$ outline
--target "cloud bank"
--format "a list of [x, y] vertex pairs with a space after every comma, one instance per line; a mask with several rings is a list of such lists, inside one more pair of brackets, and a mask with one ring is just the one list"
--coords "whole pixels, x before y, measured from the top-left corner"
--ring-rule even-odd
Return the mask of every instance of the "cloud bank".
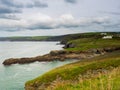
[[13, 1], [9, 0], [0, 0], [0, 14], [13, 13], [22, 13], [23, 8], [34, 8], [35, 7], [40, 8], [44, 8], [48, 7], [48, 4], [39, 0], [11, 0]]
[[120, 6], [120, 1], [118, 0], [112, 1], [114, 0], [98, 0], [100, 1], [92, 0], [45, 0], [0, 0], [0, 36], [13, 35], [14, 32], [14, 35], [25, 35], [25, 33], [28, 34], [32, 35], [34, 32], [34, 35], [43, 34], [44, 36], [46, 32], [46, 34], [55, 35], [60, 34], [85, 32], [89, 32], [96, 31], [94, 32], [103, 31], [120, 31], [120, 16], [119, 18], [120, 12], [118, 7]]
[[[0, 22], [0, 26], [1, 30], [12, 32], [14, 31], [25, 30], [25, 29], [28, 30], [37, 30], [41, 29], [44, 30], [61, 29], [71, 29], [82, 28], [84, 30], [86, 28], [91, 28], [95, 29], [96, 28], [97, 30], [104, 29], [119, 29], [120, 27], [120, 21], [116, 22], [115, 22], [109, 17], [96, 17], [86, 18], [84, 17], [77, 19], [70, 14], [66, 14], [59, 16], [61, 17], [55, 18], [51, 17], [47, 15], [44, 15], [39, 13], [34, 16], [34, 13], [32, 16], [28, 14], [28, 15], [23, 16], [19, 15], [20, 16], [15, 18], [14, 14], [12, 17], [12, 15], [10, 16], [5, 16], [10, 19], [8, 21], [8, 19], [1, 19]], [[11, 19], [12, 18], [14, 17], [14, 19]], [[18, 18], [20, 18], [20, 19], [16, 19]]]

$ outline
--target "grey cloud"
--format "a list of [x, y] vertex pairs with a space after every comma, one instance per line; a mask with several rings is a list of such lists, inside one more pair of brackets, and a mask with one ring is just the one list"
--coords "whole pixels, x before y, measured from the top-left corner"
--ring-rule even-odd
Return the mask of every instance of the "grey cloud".
[[10, 7], [14, 7], [19, 8], [23, 7], [23, 5], [19, 3], [14, 3], [14, 1], [8, 0], [1, 0], [1, 2], [2, 4]]
[[9, 0], [0, 0], [0, 5], [1, 3], [0, 8], [0, 18], [9, 19], [18, 19], [12, 15], [8, 15], [8, 14], [21, 13], [22, 13], [23, 8], [31, 8], [35, 7], [42, 8], [48, 7], [47, 3], [44, 3], [38, 0], [27, 0], [32, 2], [25, 2], [25, 4], [23, 0], [21, 3], [16, 2], [20, 0], [11, 0], [13, 1]]
[[120, 15], [120, 12], [105, 12], [113, 15]]
[[[49, 21], [50, 20], [45, 21], [41, 21], [39, 20], [34, 22], [34, 23], [32, 22], [19, 20], [16, 22], [17, 21], [8, 22], [8, 25], [7, 23], [2, 25], [2, 21], [1, 23], [0, 26], [1, 24], [0, 28], [4, 27], [3, 31], [4, 30], [5, 30], [6, 27], [6, 30], [10, 31], [11, 33], [11, 31], [28, 30], [41, 30], [39, 29], [45, 30], [60, 29], [72, 29], [81, 28], [82, 30], [87, 29], [93, 29], [104, 30], [102, 29], [107, 30], [105, 29], [110, 30], [108, 29], [112, 30], [111, 29], [115, 30], [119, 30], [120, 26], [120, 22], [118, 19], [117, 22], [112, 20], [109, 18], [101, 17], [97, 17], [99, 18], [86, 18], [77, 20], [75, 19], [71, 20], [67, 20], [70, 22], [68, 22], [62, 18], [62, 22], [61, 19], [52, 19]], [[11, 17], [13, 16], [8, 16]], [[8, 29], [9, 27], [9, 30]]]
[[111, 22], [108, 20], [102, 21], [94, 20], [89, 23], [93, 25], [98, 25], [109, 24]]
[[[67, 21], [62, 22], [56, 21], [52, 23], [51, 22], [43, 23], [38, 23], [30, 26], [26, 29], [36, 30], [34, 29], [49, 29], [64, 28], [76, 28], [80, 27], [84, 28], [88, 27], [88, 28], [92, 26], [99, 26], [103, 27], [105, 25], [109, 25], [111, 23], [110, 20], [105, 20], [107, 19], [103, 20], [105, 19], [101, 20], [99, 19], [101, 18], [94, 18], [92, 19], [93, 18], [87, 20], [86, 18], [87, 21], [83, 23], [82, 22], [81, 23], [79, 19], [79, 21], [75, 20], [74, 20], [71, 22], [65, 22]], [[113, 24], [112, 22], [111, 26]]]
[[43, 8], [48, 7], [47, 3], [43, 3], [39, 1], [34, 1], [33, 7], [39, 7]]
[[8, 7], [10, 8], [4, 6], [0, 6], [0, 14], [13, 13], [20, 13], [22, 11], [20, 9], [16, 9], [12, 8]]
[[99, 13], [102, 13], [114, 15], [120, 15], [120, 12], [113, 12], [105, 11], [103, 11]]
[[62, 23], [58, 21], [56, 22], [52, 22], [54, 23], [48, 22], [50, 23], [46, 22], [48, 23], [39, 23], [31, 25], [25, 28], [28, 29], [33, 30], [40, 29], [44, 29], [44, 30], [48, 29], [52, 29], [65, 28], [75, 28], [80, 26], [81, 25], [70, 23]]
[[65, 0], [65, 2], [74, 4], [77, 3], [77, 0]]
[[0, 14], [0, 18], [4, 19], [2, 18], [6, 19], [19, 20], [21, 19], [19, 18], [14, 14]]
[[1, 28], [0, 32], [1, 31], [5, 31], [10, 32], [15, 32], [19, 30], [20, 31], [22, 30], [17, 28], [11, 28], [7, 27], [3, 28], [5, 27]]
[[105, 24], [101, 25], [106, 28], [119, 28], [120, 30], [120, 22], [118, 22], [116, 23]]
[[36, 1], [32, 4], [28, 4], [25, 6], [23, 7], [31, 8], [36, 7], [45, 8], [49, 6], [45, 3], [43, 3]]
[[21, 8], [26, 8], [24, 7], [28, 8], [37, 7], [43, 8], [48, 7], [47, 3], [42, 2], [38, 0], [29, 0], [32, 2], [30, 3], [24, 3], [24, 1], [22, 1], [23, 3], [18, 2], [20, 3], [16, 2], [20, 0], [13, 0], [15, 1], [7, 0], [0, 0], [0, 2], [4, 5], [8, 6], [8, 7]]
[[29, 27], [26, 27], [26, 29], [34, 30], [39, 29], [45, 29], [43, 30], [50, 29], [55, 29], [57, 27], [53, 27], [49, 25], [45, 25], [37, 24], [38, 25], [33, 25]]

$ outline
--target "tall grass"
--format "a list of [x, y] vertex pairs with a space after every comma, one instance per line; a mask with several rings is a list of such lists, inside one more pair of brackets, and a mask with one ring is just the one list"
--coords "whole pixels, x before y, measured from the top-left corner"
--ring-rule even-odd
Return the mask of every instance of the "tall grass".
[[51, 83], [51, 85], [45, 90], [120, 90], [120, 67], [116, 67], [118, 68], [115, 68], [109, 71], [110, 70], [106, 70], [94, 71], [95, 72], [91, 71], [93, 72], [89, 71], [87, 74], [83, 75], [78, 75], [80, 76], [76, 79], [78, 80], [62, 80], [61, 78], [57, 78], [56, 80]]
[[[120, 67], [120, 51], [117, 51], [113, 53], [110, 53], [100, 56], [85, 60], [81, 60], [81, 61], [70, 64], [60, 67], [57, 68], [48, 72], [43, 75], [36, 78], [27, 82], [25, 84], [27, 88], [36, 88], [33, 90], [39, 90], [39, 88], [42, 88], [42, 90], [46, 90], [47, 86], [48, 88], [48, 90], [93, 90], [93, 88], [99, 88], [94, 90], [111, 90], [111, 87], [116, 89], [112, 89], [115, 90], [120, 90], [120, 89], [118, 89], [120, 84], [120, 68], [116, 69], [119, 71], [117, 73], [115, 70], [116, 70], [115, 68]], [[116, 74], [112, 73], [114, 74], [110, 73], [113, 72], [113, 68]], [[110, 84], [109, 81], [112, 81]], [[25, 89], [28, 90], [32, 90], [30, 89]], [[118, 87], [117, 89], [116, 88], [117, 87]], [[116, 77], [113, 77], [114, 76]], [[105, 89], [106, 88], [108, 89]]]

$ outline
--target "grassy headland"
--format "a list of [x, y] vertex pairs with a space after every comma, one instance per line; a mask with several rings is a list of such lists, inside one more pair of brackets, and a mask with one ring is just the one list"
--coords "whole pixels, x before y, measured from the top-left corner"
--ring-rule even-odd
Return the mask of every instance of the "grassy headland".
[[[95, 78], [96, 84], [99, 83], [97, 84], [101, 83], [96, 79], [100, 76], [97, 74], [100, 74], [104, 76], [105, 75], [103, 74], [108, 75], [107, 73], [114, 69], [118, 67], [120, 67], [120, 51], [118, 51], [116, 52], [108, 53], [102, 56], [95, 57], [91, 59], [86, 60], [82, 60], [78, 62], [70, 64], [60, 67], [57, 68], [53, 70], [48, 72], [41, 76], [37, 78], [27, 82], [26, 85], [26, 90], [29, 90], [29, 88], [33, 88], [33, 90], [39, 90], [40, 88], [44, 88], [46, 90], [46, 88], [53, 88], [48, 90], [79, 90], [85, 90], [83, 88], [87, 87], [89, 87], [89, 78], [92, 81], [94, 81]], [[114, 87], [116, 88], [120, 88], [118, 86], [120, 82], [120, 73], [119, 73], [114, 80], [117, 80], [114, 83]], [[81, 88], [81, 84], [80, 86], [79, 81], [80, 77], [81, 77], [83, 81], [82, 80], [83, 87], [82, 89], [79, 88]], [[102, 86], [96, 86], [95, 84], [95, 86], [100, 88]], [[111, 89], [114, 90], [120, 90], [118, 89]], [[120, 69], [116, 70], [120, 72]], [[106, 84], [108, 83], [106, 82], [102, 82]], [[65, 84], [62, 83], [64, 80]], [[98, 89], [96, 90], [100, 90], [102, 89]], [[60, 80], [57, 79], [61, 78], [60, 79]], [[105, 78], [108, 76], [104, 77]], [[75, 88], [77, 87], [78, 89]], [[60, 89], [63, 88], [65, 89]], [[69, 89], [72, 88], [74, 89]], [[92, 78], [91, 76], [92, 74]], [[117, 78], [118, 76], [118, 80]], [[85, 78], [85, 82], [84, 80]], [[55, 83], [55, 87], [54, 85]], [[86, 85], [87, 83], [88, 85]], [[88, 73], [89, 72], [91, 73]]]
[[96, 38], [98, 39], [94, 38], [80, 38], [82, 39], [71, 40], [67, 43], [73, 43], [74, 45], [74, 47], [70, 48], [66, 48], [66, 50], [71, 51], [85, 51], [95, 49], [109, 48], [116, 47], [120, 47], [120, 39], [114, 39], [116, 38], [110, 39], [106, 39]]
[[[97, 51], [104, 50], [108, 50], [109, 53], [92, 58], [79, 61], [75, 63], [70, 64], [60, 67], [57, 68], [48, 72], [43, 75], [38, 77], [38, 78], [26, 82], [25, 87], [26, 90], [93, 90], [91, 89], [95, 88], [95, 90], [119, 90], [120, 88], [119, 83], [120, 85], [120, 50], [116, 50], [119, 49], [120, 49], [120, 40], [119, 33], [107, 33], [107, 35], [112, 35], [112, 38], [110, 39], [103, 39], [104, 36], [107, 36], [100, 33], [84, 33], [86, 34], [81, 34], [69, 35], [62, 37], [62, 43], [66, 44], [65, 45], [65, 50], [69, 52], [84, 52], [93, 50]], [[111, 51], [111, 48], [118, 48], [113, 51]], [[107, 76], [108, 74], [108, 78]]]

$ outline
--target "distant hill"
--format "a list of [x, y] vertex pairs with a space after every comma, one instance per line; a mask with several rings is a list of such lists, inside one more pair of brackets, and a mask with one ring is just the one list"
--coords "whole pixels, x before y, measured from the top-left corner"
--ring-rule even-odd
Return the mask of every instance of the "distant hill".
[[115, 38], [120, 38], [120, 32], [103, 32], [105, 33], [101, 32], [94, 32], [90, 33], [83, 33], [73, 34], [63, 35], [59, 36], [55, 36], [47, 38], [48, 41], [61, 41], [62, 44], [66, 44], [68, 41], [82, 38], [97, 38], [95, 39], [100, 38], [104, 37], [102, 36], [112, 35], [114, 39]]
[[49, 36], [14, 36], [12, 37], [0, 37], [0, 41], [45, 41], [49, 38], [51, 37]]
[[120, 32], [103, 32], [105, 33], [101, 32], [94, 32], [90, 33], [85, 33], [71, 34], [66, 35], [54, 36], [20, 36], [6, 37], [0, 37], [0, 41], [61, 41], [62, 44], [65, 44], [67, 41], [76, 39], [85, 38], [101, 38], [106, 35], [111, 35], [115, 38], [120, 37]]

